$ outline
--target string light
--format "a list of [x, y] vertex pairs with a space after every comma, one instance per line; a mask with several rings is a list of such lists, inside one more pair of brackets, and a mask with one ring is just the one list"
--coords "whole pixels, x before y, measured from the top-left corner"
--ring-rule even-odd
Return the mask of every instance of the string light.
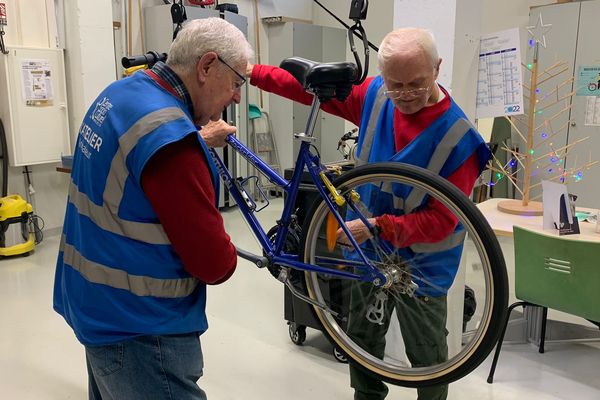
[[[489, 182], [482, 182], [485, 184], [490, 187], [492, 187], [496, 185], [500, 181], [504, 178], [504, 174], [500, 172], [496, 172], [492, 174]], [[511, 158], [501, 169], [506, 170], [510, 168], [514, 168], [517, 164], [517, 160], [515, 158]]]

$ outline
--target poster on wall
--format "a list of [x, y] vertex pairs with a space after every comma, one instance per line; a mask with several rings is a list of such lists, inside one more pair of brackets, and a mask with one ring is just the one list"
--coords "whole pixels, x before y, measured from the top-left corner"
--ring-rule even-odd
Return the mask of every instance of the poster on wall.
[[587, 126], [600, 126], [600, 97], [592, 96], [588, 96], [586, 99], [585, 124]]
[[577, 81], [576, 96], [593, 96], [600, 97], [600, 66], [588, 65], [586, 66], [579, 66], [578, 71], [577, 77]]
[[519, 28], [515, 28], [482, 36], [480, 42], [476, 112], [478, 118], [492, 117], [523, 114], [523, 94], [519, 32]]
[[50, 105], [53, 99], [52, 77], [52, 73], [49, 61], [47, 60], [23, 60], [21, 63], [21, 68], [23, 80], [23, 95], [27, 106], [41, 106]]

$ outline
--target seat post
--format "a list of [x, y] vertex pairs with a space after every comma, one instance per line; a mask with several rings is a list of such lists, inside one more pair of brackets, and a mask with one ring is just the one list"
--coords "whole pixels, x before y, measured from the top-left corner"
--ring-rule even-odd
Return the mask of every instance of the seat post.
[[317, 121], [321, 103], [317, 95], [314, 95], [308, 120], [306, 125], [305, 134], [306, 137], [313, 137], [316, 124]]

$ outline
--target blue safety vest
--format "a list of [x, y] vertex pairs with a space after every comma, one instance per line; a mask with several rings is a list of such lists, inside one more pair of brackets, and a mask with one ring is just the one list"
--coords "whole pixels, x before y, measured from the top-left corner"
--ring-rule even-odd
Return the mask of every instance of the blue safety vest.
[[211, 171], [216, 195], [219, 191], [216, 168], [184, 102], [167, 92], [145, 73], [138, 73], [131, 77], [114, 82], [101, 93], [85, 116], [77, 139], [65, 218], [56, 270], [54, 293], [54, 309], [61, 314], [73, 329], [80, 342], [86, 345], [105, 345], [141, 335], [156, 334], [201, 333], [208, 328], [205, 312], [206, 286], [187, 273], [167, 237], [141, 186], [142, 171], [152, 156], [163, 147], [192, 134], [197, 136]]
[[[375, 162], [396, 161], [425, 168], [445, 178], [449, 177], [475, 152], [478, 157], [480, 173], [490, 157], [490, 151], [477, 131], [470, 123], [462, 111], [452, 99], [449, 109], [399, 152], [395, 152], [394, 121], [395, 104], [384, 95], [385, 86], [382, 78], [378, 75], [369, 85], [362, 111], [357, 156], [357, 165]], [[418, 286], [417, 295], [441, 296], [446, 294], [455, 277], [461, 257], [465, 234], [464, 227], [459, 223], [454, 232], [444, 239], [435, 243], [416, 243], [406, 248], [398, 249], [398, 253], [407, 260], [411, 260], [410, 266], [413, 279]], [[384, 214], [403, 215], [424, 208], [430, 197], [408, 185], [393, 184], [381, 187], [367, 186], [360, 188], [359, 193], [372, 215], [379, 216]], [[354, 215], [348, 215], [347, 219], [354, 219]]]

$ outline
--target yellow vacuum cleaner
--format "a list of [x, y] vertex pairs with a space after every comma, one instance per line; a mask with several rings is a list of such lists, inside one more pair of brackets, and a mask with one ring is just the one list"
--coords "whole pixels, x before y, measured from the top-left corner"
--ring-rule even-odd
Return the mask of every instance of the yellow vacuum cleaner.
[[[35, 247], [36, 242], [34, 232], [31, 228], [33, 223], [33, 210], [31, 205], [24, 200], [18, 195], [10, 195], [0, 199], [0, 256], [9, 256], [22, 254], [27, 256]], [[11, 235], [8, 234], [10, 227], [15, 227], [19, 230]], [[13, 237], [17, 239], [12, 241]], [[20, 242], [22, 238], [23, 242]], [[14, 241], [14, 244], [10, 243]]]

